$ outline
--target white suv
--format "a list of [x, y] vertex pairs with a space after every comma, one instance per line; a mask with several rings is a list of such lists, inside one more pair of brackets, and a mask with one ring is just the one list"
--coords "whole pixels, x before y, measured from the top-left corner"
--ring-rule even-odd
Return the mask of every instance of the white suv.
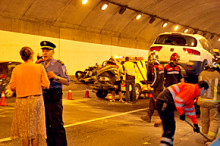
[[200, 35], [196, 34], [190, 34], [171, 32], [160, 33], [159, 35], [156, 39], [152, 46], [151, 46], [149, 54], [155, 50], [158, 54], [159, 60], [161, 64], [167, 64], [169, 63], [171, 54], [176, 53], [180, 56], [180, 60], [178, 63], [182, 69], [183, 74], [185, 78], [192, 79], [193, 79], [197, 78], [199, 74], [203, 69], [205, 65], [211, 62], [214, 57], [214, 53], [210, 44], [208, 40], [204, 37]]

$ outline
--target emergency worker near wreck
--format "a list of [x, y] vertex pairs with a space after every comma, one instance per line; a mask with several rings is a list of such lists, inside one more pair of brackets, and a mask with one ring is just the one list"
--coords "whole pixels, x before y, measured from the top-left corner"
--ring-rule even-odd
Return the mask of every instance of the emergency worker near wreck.
[[185, 120], [185, 115], [187, 115], [192, 121], [194, 125], [194, 129], [193, 130], [198, 133], [200, 132], [200, 128], [198, 127], [198, 123], [196, 115], [196, 111], [194, 105], [194, 100], [198, 98], [198, 96], [200, 96], [204, 95], [209, 87], [206, 81], [200, 81], [198, 84], [182, 83], [175, 84], [170, 86], [158, 95], [156, 102], [156, 107], [163, 124], [163, 134], [161, 140], [161, 145], [166, 145], [168, 146], [173, 145], [174, 135], [176, 126], [175, 125], [174, 114], [175, 108], [175, 106], [180, 116], [180, 120]]
[[53, 57], [56, 46], [52, 43], [48, 41], [43, 41], [40, 43], [42, 51], [43, 59], [43, 60], [44, 61], [40, 62], [45, 68], [47, 72], [47, 75], [50, 81], [50, 88], [48, 89], [43, 89], [43, 94], [45, 106], [46, 116], [47, 139], [47, 145], [50, 146], [65, 146], [67, 145], [66, 134], [62, 117], [63, 108], [62, 103], [62, 84], [65, 85], [69, 85], [70, 80], [69, 79], [65, 65], [59, 60], [54, 59]]
[[129, 87], [131, 84], [132, 90], [131, 89], [132, 98], [132, 102], [133, 104], [136, 103], [136, 99], [135, 84], [135, 64], [133, 62], [129, 61], [129, 57], [126, 57], [125, 60], [125, 64], [124, 62], [123, 67], [126, 77], [124, 78], [126, 78], [125, 82], [126, 92], [125, 94], [126, 98], [126, 103], [130, 103], [130, 94]]
[[[203, 134], [206, 134], [208, 138], [212, 141], [215, 139], [218, 133], [220, 121], [220, 114], [218, 110], [219, 110], [220, 106], [220, 65], [214, 61], [211, 62], [214, 62], [210, 64], [205, 67], [205, 70], [202, 71], [199, 76], [199, 80], [204, 80], [208, 82], [210, 87], [207, 92], [204, 96], [199, 97], [198, 102], [199, 107], [200, 105], [201, 117], [202, 130]], [[207, 141], [208, 143], [207, 139], [204, 139], [205, 144]]]

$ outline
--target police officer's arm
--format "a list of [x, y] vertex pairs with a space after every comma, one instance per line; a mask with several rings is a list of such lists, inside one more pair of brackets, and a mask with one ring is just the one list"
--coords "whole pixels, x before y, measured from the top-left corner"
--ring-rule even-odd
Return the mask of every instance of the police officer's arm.
[[47, 75], [49, 79], [53, 78], [55, 80], [60, 83], [65, 85], [69, 85], [69, 81], [65, 78], [61, 77], [57, 75], [55, 75], [55, 73], [51, 71], [50, 71], [46, 73], [48, 74]]

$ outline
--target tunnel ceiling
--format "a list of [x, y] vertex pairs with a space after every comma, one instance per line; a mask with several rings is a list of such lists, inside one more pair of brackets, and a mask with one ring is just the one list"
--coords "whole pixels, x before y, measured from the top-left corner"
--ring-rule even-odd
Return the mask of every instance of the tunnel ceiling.
[[[173, 31], [174, 24], [180, 24], [179, 31], [184, 32], [185, 27], [189, 27], [189, 33], [193, 33], [194, 30], [198, 30], [198, 34], [204, 34], [209, 40], [212, 35], [214, 36], [211, 41], [214, 46], [220, 48], [217, 40], [220, 36], [220, 0], [113, 0], [109, 1], [109, 7], [104, 12], [100, 8], [103, 3], [101, 0], [88, 0], [88, 4], [82, 5], [82, 0], [0, 0], [0, 16], [2, 17], [25, 21], [37, 22], [44, 23], [55, 26], [72, 28], [77, 29], [82, 29], [95, 32], [112, 34], [113, 36], [129, 38], [152, 42], [159, 33], [167, 31]], [[126, 6], [127, 8], [123, 14], [119, 14], [120, 6]], [[136, 20], [137, 11], [142, 12], [143, 14], [140, 20]], [[168, 21], [168, 26], [165, 28], [162, 27], [163, 19]], [[156, 19], [151, 25], [149, 22], [151, 15], [156, 17]]]

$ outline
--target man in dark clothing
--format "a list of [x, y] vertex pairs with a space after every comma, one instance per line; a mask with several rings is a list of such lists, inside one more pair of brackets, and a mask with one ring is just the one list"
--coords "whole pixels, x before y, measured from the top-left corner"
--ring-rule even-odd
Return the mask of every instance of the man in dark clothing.
[[181, 120], [185, 120], [185, 115], [187, 115], [192, 121], [194, 125], [194, 129], [193, 130], [198, 133], [200, 132], [200, 128], [198, 127], [198, 123], [196, 115], [196, 111], [194, 105], [194, 100], [195, 100], [200, 96], [204, 95], [209, 87], [206, 81], [200, 81], [198, 84], [182, 83], [175, 84], [170, 86], [158, 95], [156, 102], [156, 107], [157, 109], [163, 124], [163, 134], [161, 140], [161, 145], [170, 146], [174, 145], [173, 144], [174, 135], [175, 131], [175, 127], [174, 112], [176, 108], [178, 112]]
[[153, 64], [152, 71], [151, 69], [153, 80], [150, 86], [149, 88], [148, 86], [148, 90], [152, 90], [150, 89], [153, 88], [153, 98], [150, 99], [149, 105], [149, 109], [147, 110], [147, 114], [146, 116], [142, 116], [141, 119], [145, 121], [150, 123], [151, 122], [151, 118], [153, 114], [155, 109], [156, 109], [155, 105], [155, 101], [157, 97], [158, 94], [162, 91], [163, 91], [164, 85], [164, 67], [160, 64], [159, 63], [157, 54], [154, 51], [150, 56], [148, 61]]
[[43, 93], [45, 108], [46, 119], [47, 139], [47, 145], [50, 146], [67, 146], [66, 134], [62, 117], [63, 108], [62, 103], [62, 85], [69, 85], [70, 80], [69, 79], [65, 65], [59, 60], [57, 60], [53, 58], [55, 45], [52, 43], [48, 41], [42, 41], [40, 44], [42, 49], [43, 59], [40, 63], [44, 66], [46, 71], [47, 71], [47, 75], [50, 81], [50, 88], [48, 89], [43, 89]]
[[181, 71], [181, 69], [178, 64], [177, 64], [180, 59], [180, 57], [177, 53], [173, 53], [170, 58], [170, 62], [169, 64], [165, 66], [164, 70], [165, 74], [165, 87], [167, 87], [174, 84], [181, 82], [179, 81], [184, 82], [184, 78], [182, 78]]

